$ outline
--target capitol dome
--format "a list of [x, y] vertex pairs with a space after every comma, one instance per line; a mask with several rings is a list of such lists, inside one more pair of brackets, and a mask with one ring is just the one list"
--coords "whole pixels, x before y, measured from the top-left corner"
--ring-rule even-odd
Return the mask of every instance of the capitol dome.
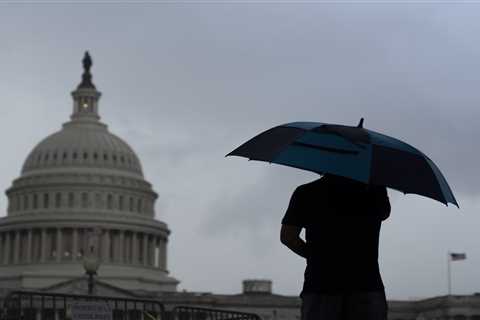
[[31, 152], [23, 165], [22, 174], [33, 174], [38, 171], [51, 170], [57, 171], [82, 168], [89, 169], [95, 168], [106, 170], [118, 170], [125, 174], [141, 178], [143, 175], [141, 165], [139, 160], [135, 153], [127, 143], [120, 138], [109, 132], [106, 125], [99, 122], [95, 123], [83, 122], [74, 120], [65, 124], [61, 130], [49, 136], [39, 143]]
[[99, 278], [102, 282], [128, 290], [175, 291], [178, 281], [170, 276], [167, 267], [167, 244], [170, 231], [165, 223], [155, 219], [155, 202], [158, 196], [144, 177], [140, 160], [133, 150], [124, 140], [109, 132], [107, 125], [101, 122], [98, 110], [101, 93], [95, 88], [90, 71], [93, 62], [87, 52], [83, 60], [84, 71], [81, 82], [73, 92], [73, 111], [68, 122], [64, 123], [62, 128], [41, 141], [26, 158], [20, 175], [6, 192], [8, 199], [8, 215], [0, 220], [0, 288], [17, 288], [43, 289], [83, 276], [82, 262], [88, 255], [96, 257], [101, 263]]

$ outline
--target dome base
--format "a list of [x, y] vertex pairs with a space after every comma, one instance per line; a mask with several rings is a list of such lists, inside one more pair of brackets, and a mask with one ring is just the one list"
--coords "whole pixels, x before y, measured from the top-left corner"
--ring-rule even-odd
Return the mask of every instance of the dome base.
[[[78, 279], [83, 277], [85, 272], [81, 264], [77, 263], [75, 264], [44, 264], [17, 266], [13, 267], [5, 266], [0, 266], [0, 287], [12, 290], [42, 290], [49, 289], [67, 281]], [[179, 281], [169, 275], [165, 272], [151, 268], [111, 265], [100, 265], [97, 280], [128, 291], [157, 292], [175, 292]]]

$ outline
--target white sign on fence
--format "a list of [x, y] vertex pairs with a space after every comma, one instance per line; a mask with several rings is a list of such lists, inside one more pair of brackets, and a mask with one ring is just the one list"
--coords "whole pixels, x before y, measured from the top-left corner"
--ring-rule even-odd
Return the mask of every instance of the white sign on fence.
[[112, 312], [108, 305], [104, 302], [88, 301], [78, 301], [71, 304], [70, 308], [71, 314], [71, 320], [112, 320]]

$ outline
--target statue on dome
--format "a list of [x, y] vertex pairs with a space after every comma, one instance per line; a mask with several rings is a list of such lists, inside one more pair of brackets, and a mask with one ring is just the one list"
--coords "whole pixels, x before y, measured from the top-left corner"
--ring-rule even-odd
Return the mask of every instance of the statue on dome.
[[88, 51], [86, 51], [83, 60], [82, 58], [83, 69], [84, 67], [84, 72], [82, 75], [82, 80], [78, 87], [79, 88], [90, 88], [95, 89], [95, 86], [92, 81], [92, 76], [90, 72], [90, 69], [93, 63]]
[[86, 51], [84, 57], [82, 61], [85, 72], [89, 73], [90, 71], [90, 69], [93, 63], [92, 62], [91, 56], [90, 56], [88, 51]]

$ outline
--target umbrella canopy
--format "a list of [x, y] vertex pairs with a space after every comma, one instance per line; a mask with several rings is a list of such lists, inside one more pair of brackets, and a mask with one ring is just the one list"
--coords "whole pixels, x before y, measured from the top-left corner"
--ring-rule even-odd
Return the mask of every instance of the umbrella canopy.
[[243, 156], [249, 159], [269, 162], [302, 169], [322, 174], [328, 173], [353, 179], [368, 184], [387, 186], [405, 193], [412, 193], [422, 195], [439, 201], [445, 204], [451, 203], [459, 206], [446, 180], [436, 165], [422, 152], [410, 145], [397, 139], [363, 128], [363, 117], [358, 126], [348, 126], [315, 122], [294, 122], [274, 127], [260, 134], [243, 144], [226, 156]]

